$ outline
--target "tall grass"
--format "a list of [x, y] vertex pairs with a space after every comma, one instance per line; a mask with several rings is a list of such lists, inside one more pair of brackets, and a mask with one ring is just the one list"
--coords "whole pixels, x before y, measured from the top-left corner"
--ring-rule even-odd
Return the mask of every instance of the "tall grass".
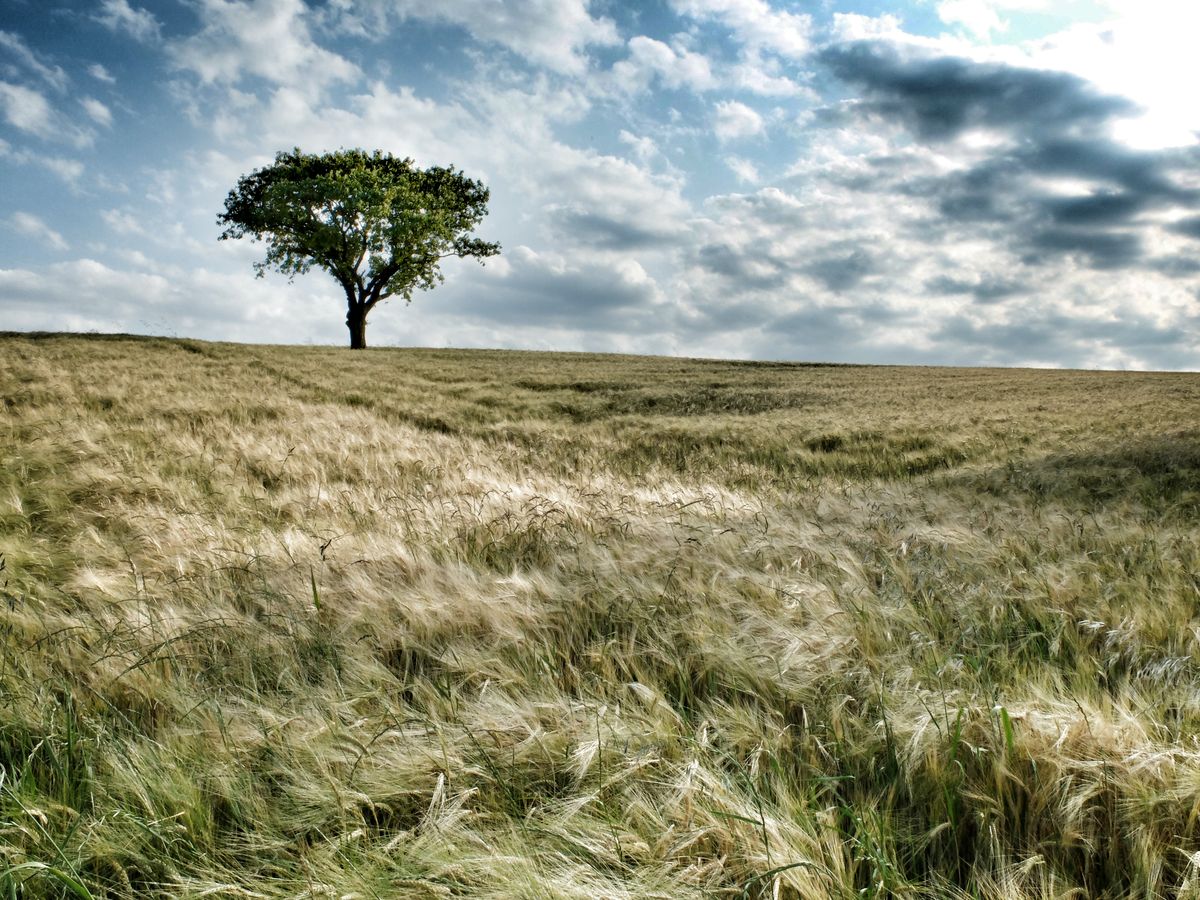
[[146, 339], [8, 335], [0, 349], [0, 898], [40, 897], [1037, 898], [1200, 897], [1200, 378], [1195, 375], [829, 367], [555, 354], [271, 348]]

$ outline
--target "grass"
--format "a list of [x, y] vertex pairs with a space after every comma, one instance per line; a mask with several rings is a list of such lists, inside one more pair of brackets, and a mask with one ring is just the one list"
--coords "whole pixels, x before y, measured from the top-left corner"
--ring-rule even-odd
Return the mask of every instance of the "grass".
[[1200, 897], [1200, 375], [834, 367], [537, 353], [248, 347], [154, 338], [2, 335], [0, 348], [0, 897], [1017, 898]]

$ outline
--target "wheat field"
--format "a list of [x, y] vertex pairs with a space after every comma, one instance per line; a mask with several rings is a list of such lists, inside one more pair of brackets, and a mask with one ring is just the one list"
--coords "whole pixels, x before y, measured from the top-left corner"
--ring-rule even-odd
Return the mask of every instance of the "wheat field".
[[1200, 898], [1200, 375], [821, 366], [544, 353], [271, 347], [120, 337], [5, 334], [0, 349], [0, 897], [501, 898]]

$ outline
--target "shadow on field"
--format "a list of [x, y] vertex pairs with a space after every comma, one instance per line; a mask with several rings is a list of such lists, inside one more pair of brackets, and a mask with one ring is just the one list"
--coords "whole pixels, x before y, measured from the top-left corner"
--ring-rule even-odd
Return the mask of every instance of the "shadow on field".
[[1098, 509], [1106, 506], [1132, 502], [1143, 505], [1155, 513], [1200, 514], [1200, 429], [1189, 429], [1079, 452], [1063, 452], [1032, 460], [1015, 460], [983, 472], [965, 473], [947, 478], [951, 484], [999, 495], [1024, 495], [1032, 499], [1056, 502], [1084, 509]]
[[176, 339], [159, 336], [124, 333], [76, 332], [61, 332], [31, 331], [27, 332], [0, 330], [0, 339], [15, 339], [33, 341], [108, 342], [131, 342], [158, 343]]

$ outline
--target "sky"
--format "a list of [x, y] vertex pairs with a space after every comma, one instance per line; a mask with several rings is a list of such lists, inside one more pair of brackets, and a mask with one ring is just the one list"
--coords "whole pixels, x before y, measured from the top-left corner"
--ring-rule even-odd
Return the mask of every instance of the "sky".
[[345, 344], [342, 290], [326, 273], [254, 278], [263, 244], [218, 240], [217, 215], [236, 180], [287, 150], [379, 149], [427, 165], [453, 165], [491, 189], [490, 214], [475, 233], [504, 247], [497, 259], [448, 261], [443, 286], [374, 309], [367, 334], [371, 346], [503, 347], [836, 362], [1200, 370], [1200, 60], [1200, 4], [1181, 0], [644, 0], [0, 0], [0, 330], [112, 331], [251, 342]]

